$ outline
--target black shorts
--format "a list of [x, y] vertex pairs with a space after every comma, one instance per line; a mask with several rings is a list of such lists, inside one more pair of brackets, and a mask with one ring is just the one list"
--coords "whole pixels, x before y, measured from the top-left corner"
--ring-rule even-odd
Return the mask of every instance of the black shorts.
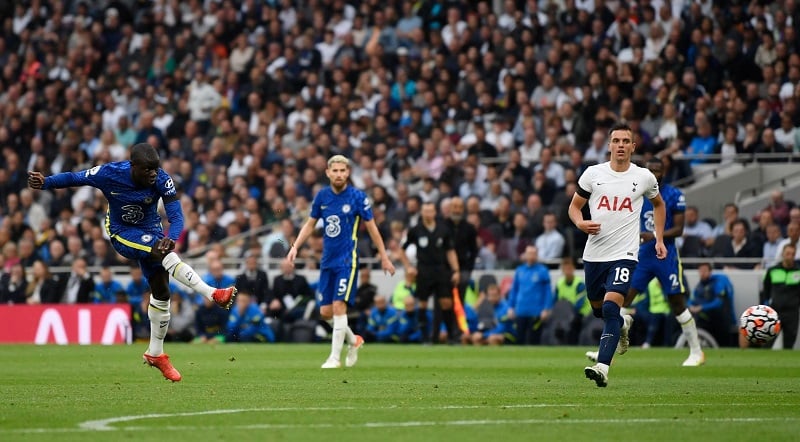
[[431, 295], [437, 299], [444, 298], [452, 298], [452, 283], [450, 278], [451, 274], [448, 269], [437, 272], [420, 272], [417, 277], [416, 286], [416, 298], [425, 302]]

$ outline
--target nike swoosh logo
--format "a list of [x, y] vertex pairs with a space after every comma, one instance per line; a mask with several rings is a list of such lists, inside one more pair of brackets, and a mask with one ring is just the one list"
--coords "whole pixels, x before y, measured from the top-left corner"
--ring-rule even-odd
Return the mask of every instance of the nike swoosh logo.
[[601, 340], [603, 339], [610, 338], [614, 335], [610, 334], [602, 334], [600, 338]]
[[329, 206], [324, 205], [320, 207], [322, 208], [320, 209], [324, 209], [323, 210], [327, 208]]
[[115, 192], [113, 191], [109, 193], [112, 195], [120, 195], [123, 193], [119, 192]]
[[597, 186], [600, 186], [606, 183], [600, 182], [596, 183]]

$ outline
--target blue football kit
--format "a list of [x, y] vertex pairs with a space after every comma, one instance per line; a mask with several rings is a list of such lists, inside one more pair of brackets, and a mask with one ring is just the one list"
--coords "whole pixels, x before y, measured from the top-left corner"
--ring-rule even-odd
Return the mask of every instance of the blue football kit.
[[46, 177], [43, 189], [63, 188], [87, 185], [101, 190], [109, 203], [105, 221], [105, 229], [115, 250], [123, 257], [138, 261], [145, 277], [149, 277], [154, 271], [162, 267], [159, 261], [150, 259], [150, 253], [156, 242], [165, 237], [158, 209], [158, 200], [162, 199], [170, 225], [169, 238], [177, 240], [183, 228], [184, 221], [179, 199], [172, 178], [160, 168], [155, 183], [147, 187], [138, 187], [131, 178], [131, 161], [123, 161], [104, 164], [82, 171], [61, 173]]
[[357, 289], [358, 263], [357, 241], [360, 220], [368, 221], [374, 219], [370, 200], [364, 192], [349, 185], [337, 195], [329, 185], [319, 192], [312, 203], [310, 218], [321, 219], [323, 223], [323, 251], [320, 265], [319, 302], [320, 306], [329, 305], [336, 300], [351, 304], [356, 300], [353, 295]]

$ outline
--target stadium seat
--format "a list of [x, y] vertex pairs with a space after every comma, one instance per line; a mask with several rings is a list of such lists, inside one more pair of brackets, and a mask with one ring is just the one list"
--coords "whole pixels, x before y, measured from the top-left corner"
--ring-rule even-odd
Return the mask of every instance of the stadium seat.
[[568, 338], [575, 312], [572, 304], [565, 300], [559, 300], [554, 304], [550, 318], [545, 324], [542, 330], [541, 341], [542, 345], [564, 345], [568, 344]]
[[584, 323], [579, 336], [579, 345], [584, 346], [594, 346], [599, 345], [600, 338], [604, 325], [604, 321], [601, 319], [593, 316], [589, 316], [584, 319]]
[[317, 321], [315, 320], [297, 320], [290, 326], [289, 331], [288, 342], [299, 343], [310, 343], [315, 341], [315, 332]]

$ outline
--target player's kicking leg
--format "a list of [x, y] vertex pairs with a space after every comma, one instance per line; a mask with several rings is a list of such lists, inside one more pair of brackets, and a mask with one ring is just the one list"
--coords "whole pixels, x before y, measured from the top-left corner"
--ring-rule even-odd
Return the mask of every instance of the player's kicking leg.
[[169, 252], [161, 261], [164, 269], [175, 279], [191, 289], [200, 293], [208, 299], [213, 301], [222, 308], [227, 309], [231, 307], [238, 292], [235, 286], [217, 289], [206, 284], [194, 270], [193, 268], [181, 260], [179, 256], [174, 252]]

